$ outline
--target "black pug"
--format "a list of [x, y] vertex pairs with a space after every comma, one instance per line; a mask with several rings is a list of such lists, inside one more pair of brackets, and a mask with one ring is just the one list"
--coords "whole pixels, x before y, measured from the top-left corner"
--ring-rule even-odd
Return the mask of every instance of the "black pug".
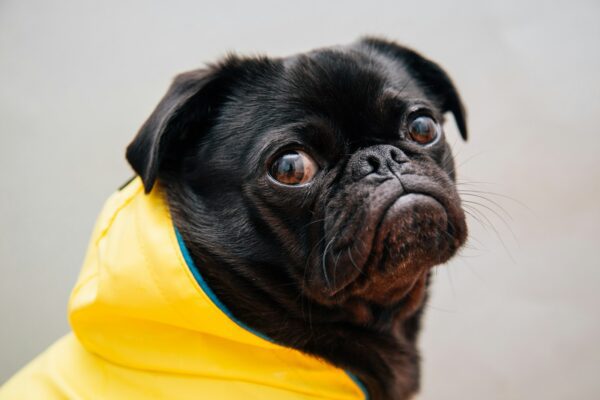
[[158, 179], [166, 190], [172, 216], [194, 260], [214, 292], [239, 320], [279, 343], [322, 358], [357, 375], [366, 386], [372, 399], [407, 399], [419, 389], [419, 358], [416, 341], [431, 268], [449, 260], [466, 240], [467, 226], [456, 187], [453, 159], [442, 128], [445, 111], [453, 114], [463, 138], [467, 136], [464, 107], [450, 78], [437, 64], [398, 44], [368, 37], [348, 46], [325, 48], [285, 58], [229, 56], [218, 64], [179, 75], [127, 150], [127, 159], [143, 180], [147, 193]]

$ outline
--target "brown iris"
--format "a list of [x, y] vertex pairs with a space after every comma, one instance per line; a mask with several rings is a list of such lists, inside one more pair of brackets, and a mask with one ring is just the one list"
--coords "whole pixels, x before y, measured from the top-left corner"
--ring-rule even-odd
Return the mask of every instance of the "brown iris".
[[314, 176], [318, 170], [318, 166], [312, 159], [312, 158], [302, 151], [296, 150], [292, 150], [284, 153], [274, 160], [269, 169], [270, 176], [280, 183], [287, 185], [300, 185], [309, 182]]
[[438, 123], [432, 118], [428, 116], [418, 116], [411, 121], [408, 127], [408, 133], [411, 139], [416, 142], [420, 144], [425, 145], [431, 143], [436, 140], [440, 133], [440, 127]]

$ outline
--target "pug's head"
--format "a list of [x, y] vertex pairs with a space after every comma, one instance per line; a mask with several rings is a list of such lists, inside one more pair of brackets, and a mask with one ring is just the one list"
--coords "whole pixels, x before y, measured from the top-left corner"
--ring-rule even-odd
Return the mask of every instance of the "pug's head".
[[158, 179], [166, 188], [174, 220], [203, 274], [232, 308], [243, 307], [232, 303], [264, 304], [301, 320], [307, 316], [299, 310], [306, 301], [320, 309], [337, 311], [321, 319], [367, 325], [375, 318], [373, 310], [394, 310], [394, 314], [408, 317], [421, 307], [429, 269], [450, 259], [464, 242], [468, 231], [455, 185], [453, 159], [443, 131], [444, 113], [451, 112], [464, 139], [467, 135], [464, 109], [452, 82], [439, 66], [408, 49], [384, 40], [368, 38], [348, 46], [322, 49], [286, 58], [243, 58], [231, 56], [217, 64], [179, 75], [127, 150], [127, 158], [150, 192]]

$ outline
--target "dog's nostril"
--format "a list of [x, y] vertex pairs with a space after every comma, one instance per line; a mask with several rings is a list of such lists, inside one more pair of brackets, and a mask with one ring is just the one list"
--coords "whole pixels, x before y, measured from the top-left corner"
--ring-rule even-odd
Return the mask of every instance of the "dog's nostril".
[[379, 169], [381, 165], [380, 159], [375, 156], [371, 155], [369, 156], [368, 156], [366, 160], [368, 164], [372, 169], [371, 173], [372, 172], [377, 172]]

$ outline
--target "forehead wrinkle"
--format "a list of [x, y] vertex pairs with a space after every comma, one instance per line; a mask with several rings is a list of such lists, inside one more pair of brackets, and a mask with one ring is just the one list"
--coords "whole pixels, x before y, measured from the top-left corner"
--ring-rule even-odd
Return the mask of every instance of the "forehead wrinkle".
[[382, 114], [390, 110], [398, 110], [403, 111], [407, 108], [409, 100], [408, 100], [407, 96], [403, 94], [403, 92], [406, 86], [399, 89], [388, 87], [383, 89], [378, 99], [378, 106]]
[[382, 113], [391, 111], [406, 112], [411, 105], [419, 105], [431, 109], [435, 111], [435, 106], [428, 98], [424, 96], [422, 92], [417, 90], [406, 90], [407, 86], [405, 84], [402, 88], [398, 89], [391, 87], [385, 88], [382, 92], [378, 100], [380, 108]]
[[[327, 120], [314, 115], [313, 117], [308, 117], [303, 121], [286, 124], [273, 129], [267, 130], [263, 135], [257, 135], [247, 148], [248, 155], [264, 155], [282, 147], [297, 144], [300, 146], [309, 146], [315, 150], [334, 150], [339, 138], [336, 127]], [[257, 159], [252, 159], [252, 161], [261, 162]], [[323, 149], [321, 145], [326, 148]]]

